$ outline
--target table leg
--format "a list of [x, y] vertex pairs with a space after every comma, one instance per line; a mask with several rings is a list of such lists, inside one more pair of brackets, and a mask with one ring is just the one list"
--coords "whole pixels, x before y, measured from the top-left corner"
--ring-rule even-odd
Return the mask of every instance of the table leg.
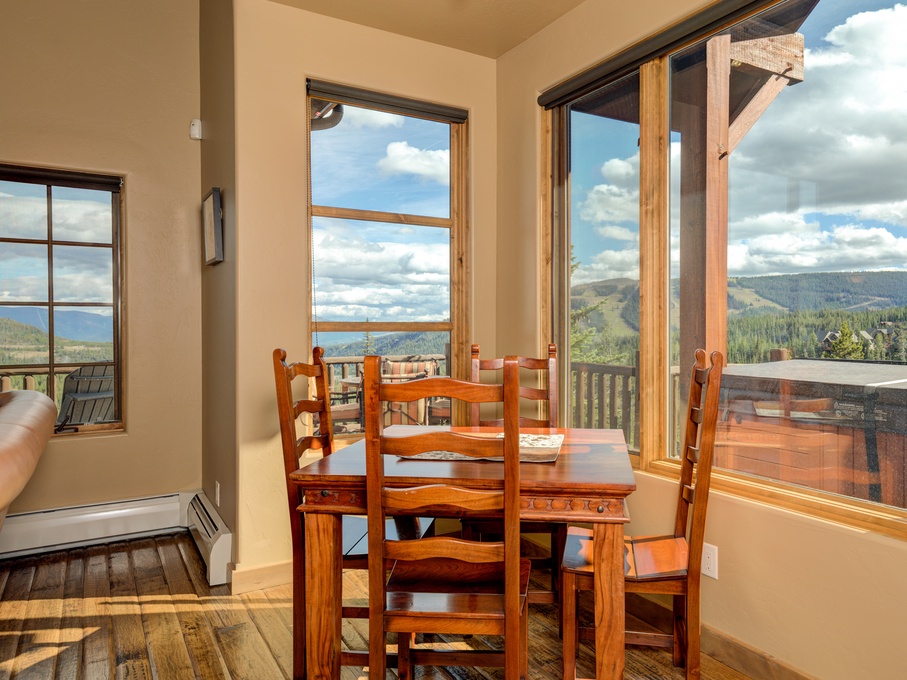
[[340, 677], [341, 661], [342, 589], [341, 545], [342, 533], [341, 515], [306, 513], [304, 518], [306, 551], [305, 555], [306, 623], [305, 639], [308, 680], [333, 680]]
[[596, 680], [615, 680], [623, 677], [625, 660], [624, 643], [625, 619], [624, 584], [623, 525], [619, 523], [597, 523], [593, 525], [594, 577], [594, 598], [596, 673]]

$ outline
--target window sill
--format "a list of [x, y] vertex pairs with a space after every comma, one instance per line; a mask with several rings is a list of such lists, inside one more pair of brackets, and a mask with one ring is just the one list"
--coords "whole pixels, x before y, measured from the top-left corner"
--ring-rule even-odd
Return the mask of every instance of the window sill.
[[[720, 492], [770, 505], [824, 520], [902, 540], [907, 540], [907, 511], [858, 499], [828, 494], [823, 492], [722, 470], [714, 469], [712, 477], [711, 490]], [[639, 467], [642, 471], [676, 479], [679, 473], [679, 462], [665, 459], [661, 459]]]

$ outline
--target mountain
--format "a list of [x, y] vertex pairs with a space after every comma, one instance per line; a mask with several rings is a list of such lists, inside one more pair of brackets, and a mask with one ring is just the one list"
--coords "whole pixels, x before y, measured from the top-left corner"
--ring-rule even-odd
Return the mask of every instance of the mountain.
[[[752, 277], [733, 277], [728, 279], [728, 308], [731, 313], [752, 312], [790, 312], [836, 310], [857, 312], [907, 306], [907, 271], [883, 271], [879, 272], [824, 272]], [[581, 284], [571, 287], [571, 308], [575, 311], [596, 305], [595, 311], [589, 316], [587, 325], [601, 328], [607, 323], [617, 335], [638, 331], [638, 282], [630, 279], [612, 279]], [[679, 282], [675, 279], [672, 283], [672, 296], [676, 304], [679, 288]]]
[[[110, 317], [75, 310], [69, 311], [59, 311], [55, 311], [55, 333], [58, 338], [95, 342], [110, 342], [112, 338], [112, 323]], [[35, 307], [0, 307], [0, 318], [4, 318], [35, 327], [45, 333], [48, 333], [48, 309]]]
[[[445, 345], [448, 341], [448, 333], [442, 332], [402, 332], [398, 333], [372, 334], [370, 340], [372, 353], [390, 356], [424, 354], [438, 354], [443, 355], [445, 351]], [[325, 344], [326, 353], [331, 357], [348, 356], [363, 356], [366, 352], [366, 343], [363, 332], [361, 339], [353, 342], [330, 345]]]
[[[802, 311], [835, 310], [864, 311], [907, 306], [907, 271], [881, 271], [877, 272], [821, 272], [771, 276], [730, 278], [728, 285], [729, 298], [734, 298], [741, 306], [774, 307], [792, 312]], [[735, 305], [729, 300], [731, 308], [740, 308]]]

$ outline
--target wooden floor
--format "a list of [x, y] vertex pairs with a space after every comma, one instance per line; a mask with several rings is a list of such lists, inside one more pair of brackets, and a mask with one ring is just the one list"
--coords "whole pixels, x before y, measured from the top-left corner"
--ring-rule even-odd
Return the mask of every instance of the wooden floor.
[[[209, 588], [204, 579], [203, 564], [188, 533], [176, 534], [36, 556], [0, 561], [0, 678], [68, 679], [141, 678], [174, 679], [240, 678], [255, 680], [290, 678], [292, 661], [291, 630], [291, 586], [283, 586], [232, 597], [226, 586]], [[534, 605], [530, 626], [530, 679], [545, 680], [561, 678], [560, 651], [553, 605]], [[684, 678], [683, 670], [673, 667], [667, 651], [628, 649], [625, 679]], [[416, 677], [444, 679], [502, 678], [497, 669], [422, 669]], [[717, 680], [740, 680], [746, 677], [707, 657], [702, 657], [702, 678]], [[365, 621], [343, 624], [346, 644], [364, 650]], [[352, 598], [364, 596], [365, 573], [351, 571], [345, 575], [345, 595]], [[592, 677], [593, 650], [584, 645], [580, 653], [580, 672]], [[343, 668], [343, 679], [368, 678], [367, 669]], [[484, 646], [498, 641], [475, 637], [466, 642], [452, 641], [448, 644]]]

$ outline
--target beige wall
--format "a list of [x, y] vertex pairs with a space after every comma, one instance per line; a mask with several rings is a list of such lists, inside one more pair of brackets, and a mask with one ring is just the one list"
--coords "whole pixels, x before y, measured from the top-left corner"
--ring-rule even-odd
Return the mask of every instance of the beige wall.
[[125, 175], [124, 231], [126, 288], [125, 341], [125, 434], [57, 438], [51, 441], [31, 481], [12, 507], [13, 513], [196, 489], [201, 484], [200, 295], [200, 148], [188, 136], [189, 120], [199, 116], [198, 3], [181, 0], [159, 0], [153, 3], [100, 0], [75, 3], [46, 0], [1, 3], [0, 14], [0, 161]]
[[214, 187], [221, 189], [223, 214], [224, 262], [202, 268], [202, 387], [203, 391], [202, 418], [203, 445], [202, 456], [202, 486], [208, 499], [218, 504], [218, 511], [227, 526], [233, 529], [236, 525], [237, 477], [236, 410], [236, 367], [237, 363], [236, 336], [237, 269], [236, 262], [236, 191], [234, 41], [232, 0], [199, 0], [200, 29], [199, 37], [202, 138], [201, 145], [201, 188], [203, 196]]
[[[856, 530], [716, 493], [710, 505], [707, 541], [719, 547], [719, 580], [703, 579], [704, 623], [797, 669], [823, 679], [884, 678], [907, 677], [907, 664], [901, 646], [907, 618], [907, 543]], [[536, 274], [532, 230], [545, 216], [538, 214], [540, 113], [534, 100], [541, 91], [708, 3], [689, 0], [655, 0], [633, 4], [590, 0], [498, 60], [498, 252], [508, 252], [509, 245], [531, 234], [518, 253], [498, 260], [498, 351], [525, 348], [539, 325], [534, 288]], [[650, 475], [638, 474], [638, 490], [631, 498], [631, 532], [643, 534], [670, 530], [675, 483]]]
[[[307, 301], [302, 293], [309, 275], [304, 239], [306, 187], [305, 79], [313, 77], [466, 108], [470, 113], [470, 171], [473, 189], [471, 217], [475, 238], [476, 268], [493, 277], [496, 191], [495, 65], [492, 60], [328, 18], [263, 0], [235, 0], [237, 212], [236, 233], [237, 301], [237, 388], [239, 497], [237, 513], [238, 573], [291, 558], [286, 505], [279, 448], [271, 358], [274, 347], [285, 346], [291, 359], [306, 356], [310, 339], [303, 315]], [[493, 341], [494, 296], [481, 295], [475, 310], [477, 333]]]

